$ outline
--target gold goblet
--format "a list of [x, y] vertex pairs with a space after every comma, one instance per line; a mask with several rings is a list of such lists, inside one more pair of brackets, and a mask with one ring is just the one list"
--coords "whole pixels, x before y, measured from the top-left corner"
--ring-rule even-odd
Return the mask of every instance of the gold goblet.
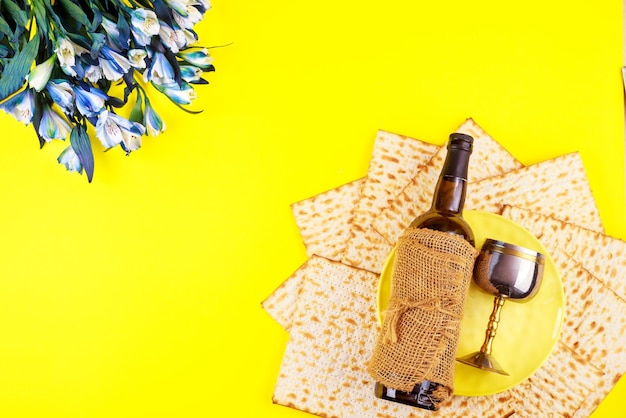
[[538, 252], [522, 247], [494, 239], [487, 239], [483, 245], [474, 267], [474, 280], [480, 289], [495, 296], [493, 309], [488, 323], [484, 342], [480, 350], [471, 354], [456, 359], [462, 363], [485, 370], [505, 375], [509, 375], [498, 363], [492, 354], [492, 347], [500, 319], [501, 311], [505, 301], [509, 299], [518, 302], [524, 302], [533, 298], [539, 289], [542, 279], [545, 256]]

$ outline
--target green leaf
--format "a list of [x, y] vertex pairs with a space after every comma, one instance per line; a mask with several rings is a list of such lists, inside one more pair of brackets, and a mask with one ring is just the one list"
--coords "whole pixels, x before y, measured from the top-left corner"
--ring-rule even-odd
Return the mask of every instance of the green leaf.
[[15, 56], [9, 60], [0, 79], [0, 101], [3, 100], [23, 86], [25, 82], [25, 78], [29, 72], [30, 68], [36, 57], [39, 47], [39, 36], [37, 33], [25, 46], [21, 51], [17, 52]]
[[93, 59], [97, 58], [100, 52], [100, 51], [105, 44], [106, 42], [106, 37], [104, 34], [95, 32], [97, 33], [91, 33], [92, 42], [90, 54]]
[[26, 10], [22, 10], [20, 6], [11, 0], [1, 0], [6, 9], [9, 13], [18, 26], [26, 26], [28, 19], [28, 14]]
[[70, 0], [59, 0], [64, 9], [68, 12], [68, 16], [80, 23], [86, 27], [90, 27], [91, 23], [84, 11], [77, 4]]
[[143, 110], [142, 105], [143, 103], [141, 95], [138, 88], [137, 90], [136, 88], [137, 94], [137, 98], [135, 103], [131, 111], [129, 116], [129, 120], [133, 122], [143, 123]]
[[[32, 9], [34, 13], [37, 27], [40, 28], [49, 28], [49, 22], [46, 10], [44, 5], [40, 1], [36, 1], [32, 3]], [[48, 30], [42, 30], [44, 29], [38, 31], [39, 34], [40, 32], [46, 41], [48, 38]]]
[[89, 4], [89, 8], [93, 13], [94, 17], [90, 27], [89, 28], [88, 32], [95, 32], [101, 24], [102, 22], [102, 14], [98, 6], [96, 6], [91, 0], [87, 3]]
[[13, 35], [13, 31], [11, 29], [9, 25], [2, 15], [0, 15], [0, 33], [4, 34], [9, 38]]
[[76, 125], [72, 130], [70, 136], [70, 143], [77, 155], [86, 173], [89, 182], [92, 181], [94, 169], [94, 161], [91, 143], [85, 129], [82, 125]]

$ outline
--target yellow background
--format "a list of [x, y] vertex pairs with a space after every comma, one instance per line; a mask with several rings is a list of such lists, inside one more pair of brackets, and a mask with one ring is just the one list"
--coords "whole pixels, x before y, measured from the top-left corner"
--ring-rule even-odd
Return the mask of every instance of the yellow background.
[[[376, 130], [381, 128], [439, 144], [467, 117], [472, 117], [526, 165], [575, 150], [580, 151], [608, 233], [626, 239], [624, 176], [622, 61], [622, 2], [530, 1], [513, 3], [490, 1], [285, 1], [213, 0], [213, 8], [198, 28], [204, 45], [232, 45], [212, 50], [218, 72], [209, 75], [210, 85], [198, 88], [200, 115], [187, 115], [162, 100], [152, 100], [169, 127], [162, 137], [145, 139], [143, 148], [126, 158], [119, 149], [105, 153], [95, 144], [96, 168], [92, 185], [82, 176], [68, 173], [54, 161], [65, 144], [53, 143], [40, 150], [33, 132], [3, 113], [0, 117], [2, 144], [0, 163], [0, 417], [305, 417], [303, 413], [272, 405], [272, 390], [288, 335], [260, 308], [260, 302], [305, 260], [306, 255], [288, 205], [365, 175]], [[593, 416], [618, 416], [626, 386], [623, 381]]]

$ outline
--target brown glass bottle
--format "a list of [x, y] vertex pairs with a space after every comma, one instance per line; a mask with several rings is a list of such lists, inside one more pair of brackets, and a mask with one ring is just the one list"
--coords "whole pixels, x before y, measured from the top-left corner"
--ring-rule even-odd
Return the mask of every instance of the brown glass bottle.
[[[463, 208], [465, 200], [469, 159], [473, 145], [473, 137], [460, 133], [452, 133], [449, 138], [447, 146], [447, 155], [434, 192], [431, 208], [426, 212], [418, 217], [409, 226], [413, 228], [426, 228], [450, 233], [458, 235], [474, 245], [474, 235], [469, 225], [462, 217]], [[432, 395], [440, 384], [426, 380], [417, 384], [411, 392], [406, 392], [386, 387], [376, 382], [375, 395], [379, 398], [397, 402], [430, 410], [437, 410], [441, 401]]]

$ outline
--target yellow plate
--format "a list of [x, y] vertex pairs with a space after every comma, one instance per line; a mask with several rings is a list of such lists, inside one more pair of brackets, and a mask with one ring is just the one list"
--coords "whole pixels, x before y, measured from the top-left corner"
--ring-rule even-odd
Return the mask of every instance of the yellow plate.
[[[543, 280], [539, 291], [535, 297], [528, 302], [520, 303], [509, 300], [503, 306], [500, 321], [493, 344], [492, 353], [498, 362], [510, 375], [506, 376], [482, 370], [455, 362], [454, 394], [466, 396], [482, 396], [502, 392], [520, 383], [533, 374], [549, 356], [559, 336], [563, 320], [565, 302], [562, 283], [552, 259], [543, 245], [527, 230], [515, 223], [499, 215], [478, 211], [465, 211], [463, 216], [471, 226], [475, 236], [476, 247], [480, 248], [486, 239], [490, 238], [504, 241], [540, 252], [546, 255]], [[482, 291], [472, 282], [470, 287], [461, 325], [461, 330], [457, 356], [463, 356], [479, 350], [485, 337], [485, 332], [493, 305], [493, 296]], [[395, 248], [390, 254], [383, 268], [378, 290], [378, 310], [380, 319], [389, 298], [393, 264], [395, 255]]]

